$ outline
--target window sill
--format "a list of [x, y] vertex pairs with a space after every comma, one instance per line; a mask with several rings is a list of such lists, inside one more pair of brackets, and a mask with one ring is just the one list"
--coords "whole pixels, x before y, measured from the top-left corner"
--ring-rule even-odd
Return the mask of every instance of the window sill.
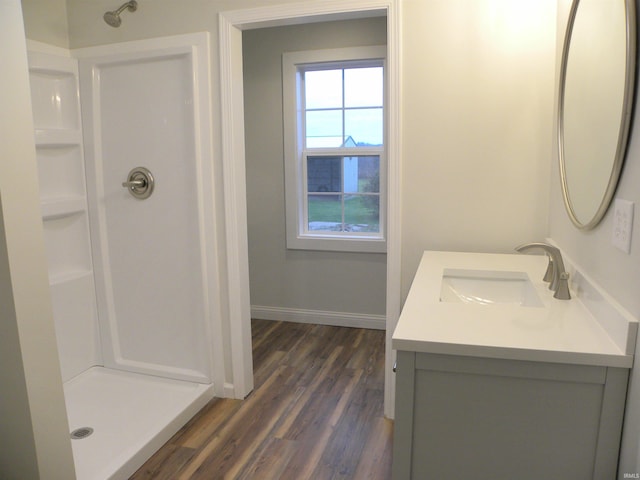
[[363, 236], [355, 238], [348, 238], [331, 235], [317, 235], [300, 235], [287, 238], [287, 248], [295, 250], [339, 251], [344, 252], [377, 253], [386, 253], [386, 241], [384, 238]]

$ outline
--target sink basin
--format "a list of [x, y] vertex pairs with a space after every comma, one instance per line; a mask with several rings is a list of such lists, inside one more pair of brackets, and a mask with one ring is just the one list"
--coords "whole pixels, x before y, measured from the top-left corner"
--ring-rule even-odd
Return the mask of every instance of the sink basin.
[[539, 307], [543, 306], [528, 275], [524, 272], [512, 271], [445, 269], [443, 273], [440, 296], [440, 302], [467, 303], [481, 305], [494, 305], [499, 304], [516, 305], [528, 307]]

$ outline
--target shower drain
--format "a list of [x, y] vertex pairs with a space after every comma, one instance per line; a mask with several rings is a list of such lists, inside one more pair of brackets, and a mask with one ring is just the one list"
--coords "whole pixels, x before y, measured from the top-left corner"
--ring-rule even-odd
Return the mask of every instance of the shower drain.
[[70, 435], [71, 439], [83, 439], [91, 435], [94, 431], [94, 429], [90, 427], [82, 427], [72, 431]]

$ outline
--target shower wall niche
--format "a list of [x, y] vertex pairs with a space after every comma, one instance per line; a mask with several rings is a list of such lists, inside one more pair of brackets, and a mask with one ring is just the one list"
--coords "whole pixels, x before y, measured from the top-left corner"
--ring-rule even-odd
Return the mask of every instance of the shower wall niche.
[[35, 140], [45, 240], [55, 324], [63, 381], [67, 381], [94, 365], [101, 364], [95, 289], [91, 256], [79, 96], [78, 69], [77, 60], [57, 51], [53, 54], [30, 51], [28, 56], [35, 131]]

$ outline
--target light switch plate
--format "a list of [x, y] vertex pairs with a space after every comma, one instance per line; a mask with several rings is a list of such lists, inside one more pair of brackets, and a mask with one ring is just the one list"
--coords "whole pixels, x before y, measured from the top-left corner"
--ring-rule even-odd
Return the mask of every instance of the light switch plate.
[[634, 203], [630, 201], [620, 199], [616, 199], [614, 206], [613, 233], [612, 244], [619, 249], [629, 254], [631, 249], [631, 238], [633, 222], [634, 207]]

